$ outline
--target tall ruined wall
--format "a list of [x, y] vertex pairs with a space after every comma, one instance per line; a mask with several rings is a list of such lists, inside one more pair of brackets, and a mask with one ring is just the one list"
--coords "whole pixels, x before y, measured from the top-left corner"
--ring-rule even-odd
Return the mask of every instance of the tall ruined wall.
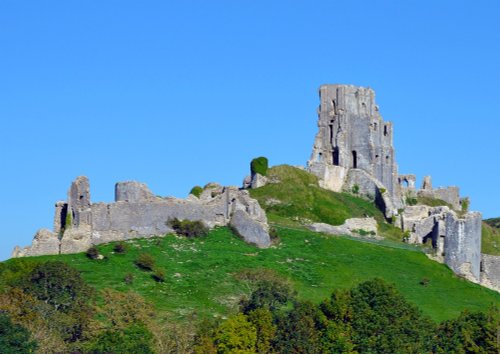
[[260, 247], [268, 247], [271, 243], [265, 213], [256, 200], [252, 199], [247, 191], [240, 190], [236, 187], [223, 187], [214, 183], [198, 198], [191, 196], [185, 199], [155, 197], [144, 184], [136, 182], [120, 182], [115, 187], [115, 203], [91, 203], [89, 183], [87, 177], [78, 177], [70, 186], [67, 202], [57, 202], [55, 212], [54, 232], [47, 230], [38, 231], [31, 246], [23, 248], [16, 247], [13, 253], [13, 257], [83, 252], [93, 245], [135, 238], [162, 235], [173, 231], [168, 222], [175, 217], [181, 220], [203, 221], [208, 227], [222, 226], [230, 224], [243, 239]]
[[[316, 136], [312, 154], [308, 164], [309, 170], [317, 175], [322, 180], [325, 187], [331, 186], [335, 187], [342, 186], [344, 181], [338, 179], [346, 178], [348, 169], [361, 169], [365, 171], [371, 176], [380, 181], [391, 197], [395, 200], [399, 200], [399, 192], [397, 180], [397, 167], [393, 145], [392, 123], [384, 122], [375, 103], [375, 95], [373, 89], [346, 85], [322, 85], [320, 89], [320, 105], [318, 111], [318, 126], [319, 130]], [[338, 181], [328, 181], [333, 178]]]
[[472, 212], [466, 214], [463, 218], [457, 219], [452, 213], [448, 213], [445, 220], [446, 224], [446, 241], [444, 247], [445, 257], [445, 262], [455, 273], [460, 274], [468, 278], [472, 275], [472, 280], [478, 282], [480, 279], [481, 265], [481, 229], [482, 217], [480, 213], [476, 212]]

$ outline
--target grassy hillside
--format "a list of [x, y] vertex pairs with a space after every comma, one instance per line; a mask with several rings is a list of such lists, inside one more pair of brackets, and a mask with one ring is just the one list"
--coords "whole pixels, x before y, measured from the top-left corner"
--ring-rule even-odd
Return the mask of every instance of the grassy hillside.
[[482, 230], [482, 252], [487, 254], [496, 255], [500, 256], [500, 218], [494, 218], [488, 219], [483, 221]]
[[337, 193], [320, 188], [317, 177], [305, 171], [286, 165], [279, 165], [268, 170], [267, 176], [271, 182], [265, 186], [254, 190], [250, 190], [251, 196], [257, 199], [266, 212], [270, 222], [281, 225], [298, 226], [313, 222], [321, 222], [333, 225], [342, 225], [347, 218], [371, 216], [375, 218], [379, 225], [379, 233], [388, 238], [401, 242], [403, 235], [400, 230], [387, 223], [382, 213], [372, 202], [359, 198], [347, 193]]
[[[128, 251], [124, 254], [114, 254], [112, 244], [99, 246], [99, 250], [106, 258], [102, 260], [91, 260], [83, 254], [38, 257], [29, 259], [12, 259], [7, 264], [54, 259], [63, 260], [82, 271], [85, 280], [98, 289], [108, 288], [136, 291], [153, 303], [158, 310], [168, 312], [175, 318], [186, 319], [194, 314], [213, 316], [224, 316], [236, 310], [238, 299], [249, 292], [248, 284], [237, 279], [237, 273], [245, 269], [272, 269], [291, 280], [300, 297], [317, 303], [328, 296], [336, 288], [349, 288], [358, 283], [378, 276], [395, 284], [408, 300], [416, 304], [436, 321], [453, 318], [466, 308], [473, 310], [485, 310], [492, 303], [500, 304], [499, 294], [456, 277], [446, 266], [429, 260], [420, 252], [363, 242], [343, 237], [329, 237], [304, 230], [278, 228], [281, 242], [278, 246], [261, 250], [248, 245], [236, 237], [226, 228], [214, 229], [206, 238], [192, 240], [171, 235], [161, 238], [127, 241]], [[155, 282], [150, 273], [139, 269], [134, 263], [141, 252], [148, 252], [156, 258], [156, 265], [165, 269], [167, 278], [163, 284]], [[133, 274], [134, 281], [130, 284], [125, 284], [124, 279], [127, 274]], [[429, 280], [427, 286], [421, 285], [423, 279]]]

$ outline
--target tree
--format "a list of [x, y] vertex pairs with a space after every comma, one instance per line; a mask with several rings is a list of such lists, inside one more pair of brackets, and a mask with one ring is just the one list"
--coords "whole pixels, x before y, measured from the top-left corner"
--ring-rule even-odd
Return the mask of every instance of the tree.
[[55, 311], [51, 312], [38, 307], [43, 312], [39, 312], [41, 316], [45, 317], [54, 328], [56, 328], [66, 342], [74, 342], [82, 339], [84, 332], [88, 329], [88, 325], [93, 315], [93, 309], [90, 303], [94, 295], [94, 289], [88, 286], [81, 277], [79, 272], [65, 263], [58, 261], [50, 261], [44, 263], [38, 264], [25, 279], [23, 283], [23, 288], [24, 292], [34, 297], [47, 305]]
[[127, 354], [131, 353], [152, 354], [154, 353], [153, 346], [153, 337], [151, 333], [144, 325], [138, 324], [132, 324], [127, 327], [120, 329], [111, 329], [104, 331], [95, 338], [86, 348], [86, 352], [95, 353], [104, 353]]
[[240, 313], [235, 316], [230, 318], [221, 324], [217, 330], [215, 336], [215, 341], [217, 352], [222, 354], [229, 353], [234, 353], [247, 354], [255, 353], [257, 338], [257, 332], [255, 327], [252, 323], [248, 321], [248, 317], [245, 315]]
[[24, 327], [12, 323], [10, 319], [6, 314], [0, 313], [0, 353], [6, 354], [32, 353], [36, 350], [37, 346], [36, 342], [30, 339], [30, 334]]
[[81, 306], [85, 306], [94, 293], [93, 289], [85, 283], [78, 271], [62, 261], [50, 261], [38, 265], [33, 269], [24, 282], [24, 291], [34, 296], [40, 300], [52, 306], [56, 311], [67, 312], [74, 310], [78, 310]]
[[313, 354], [322, 352], [321, 339], [321, 330], [325, 323], [325, 317], [316, 306], [308, 302], [297, 302], [292, 310], [285, 314], [277, 317], [277, 323], [278, 329], [274, 342], [274, 346], [277, 352], [282, 353], [304, 353]]
[[500, 352], [500, 317], [498, 308], [493, 307], [486, 313], [470, 313], [467, 311], [462, 312], [458, 318], [441, 323], [438, 328], [435, 351], [437, 353], [489, 353], [496, 354]]
[[433, 322], [422, 314], [414, 305], [407, 302], [394, 286], [386, 283], [380, 279], [374, 279], [360, 284], [350, 291], [352, 318], [350, 322], [353, 330], [352, 335], [356, 348], [360, 352], [394, 352], [415, 353], [430, 352], [432, 348], [432, 337], [436, 327]]
[[256, 329], [257, 338], [256, 341], [256, 353], [269, 353], [271, 346], [271, 342], [274, 338], [276, 333], [277, 327], [273, 323], [273, 317], [271, 312], [266, 308], [259, 308], [249, 312], [248, 316], [248, 320], [253, 324]]
[[253, 310], [261, 308], [266, 308], [273, 312], [285, 304], [292, 299], [294, 294], [288, 283], [280, 280], [267, 280], [258, 280], [255, 290], [251, 293], [250, 298], [241, 300], [240, 304], [242, 312], [246, 314]]

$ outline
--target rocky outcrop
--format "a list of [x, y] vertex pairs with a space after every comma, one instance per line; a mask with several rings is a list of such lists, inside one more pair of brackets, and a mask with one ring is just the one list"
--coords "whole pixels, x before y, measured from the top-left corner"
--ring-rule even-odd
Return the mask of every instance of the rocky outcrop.
[[155, 197], [144, 184], [137, 182], [125, 182], [117, 183], [115, 189], [115, 203], [91, 203], [89, 183], [87, 177], [79, 177], [71, 184], [67, 202], [57, 202], [56, 207], [55, 227], [62, 235], [60, 241], [55, 233], [45, 230], [37, 233], [32, 245], [23, 249], [16, 249], [14, 256], [19, 256], [82, 252], [87, 250], [92, 245], [135, 238], [162, 235], [173, 231], [169, 225], [169, 220], [176, 218], [181, 220], [202, 221], [210, 228], [228, 225], [233, 221], [233, 226], [244, 239], [261, 247], [267, 247], [270, 243], [266, 214], [257, 201], [251, 198], [248, 191], [240, 190], [236, 187], [223, 187], [215, 183], [207, 184], [199, 198], [193, 197], [185, 199]]
[[242, 210], [236, 210], [233, 214], [230, 223], [230, 225], [237, 234], [246, 242], [257, 246], [263, 248], [269, 247], [271, 243], [268, 231], [265, 226], [265, 225], [250, 217], [248, 213], [247, 213]]
[[346, 220], [343, 225], [335, 226], [323, 223], [314, 223], [308, 226], [309, 229], [316, 232], [320, 232], [335, 235], [347, 235], [356, 237], [359, 236], [364, 236], [377, 237], [377, 221], [373, 218], [352, 218]]

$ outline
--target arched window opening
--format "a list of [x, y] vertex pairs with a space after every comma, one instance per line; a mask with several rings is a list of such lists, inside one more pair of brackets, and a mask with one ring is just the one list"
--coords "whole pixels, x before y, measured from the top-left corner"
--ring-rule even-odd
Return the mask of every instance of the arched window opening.
[[333, 157], [332, 155], [333, 159], [333, 165], [334, 165], [338, 166], [339, 164], [339, 149], [338, 147], [334, 147], [333, 152]]
[[316, 161], [319, 162], [321, 162], [322, 154], [320, 151], [317, 155]]
[[384, 128], [384, 136], [387, 136], [388, 132], [387, 125], [385, 125]]
[[352, 168], [357, 168], [357, 153], [356, 151], [352, 151]]

